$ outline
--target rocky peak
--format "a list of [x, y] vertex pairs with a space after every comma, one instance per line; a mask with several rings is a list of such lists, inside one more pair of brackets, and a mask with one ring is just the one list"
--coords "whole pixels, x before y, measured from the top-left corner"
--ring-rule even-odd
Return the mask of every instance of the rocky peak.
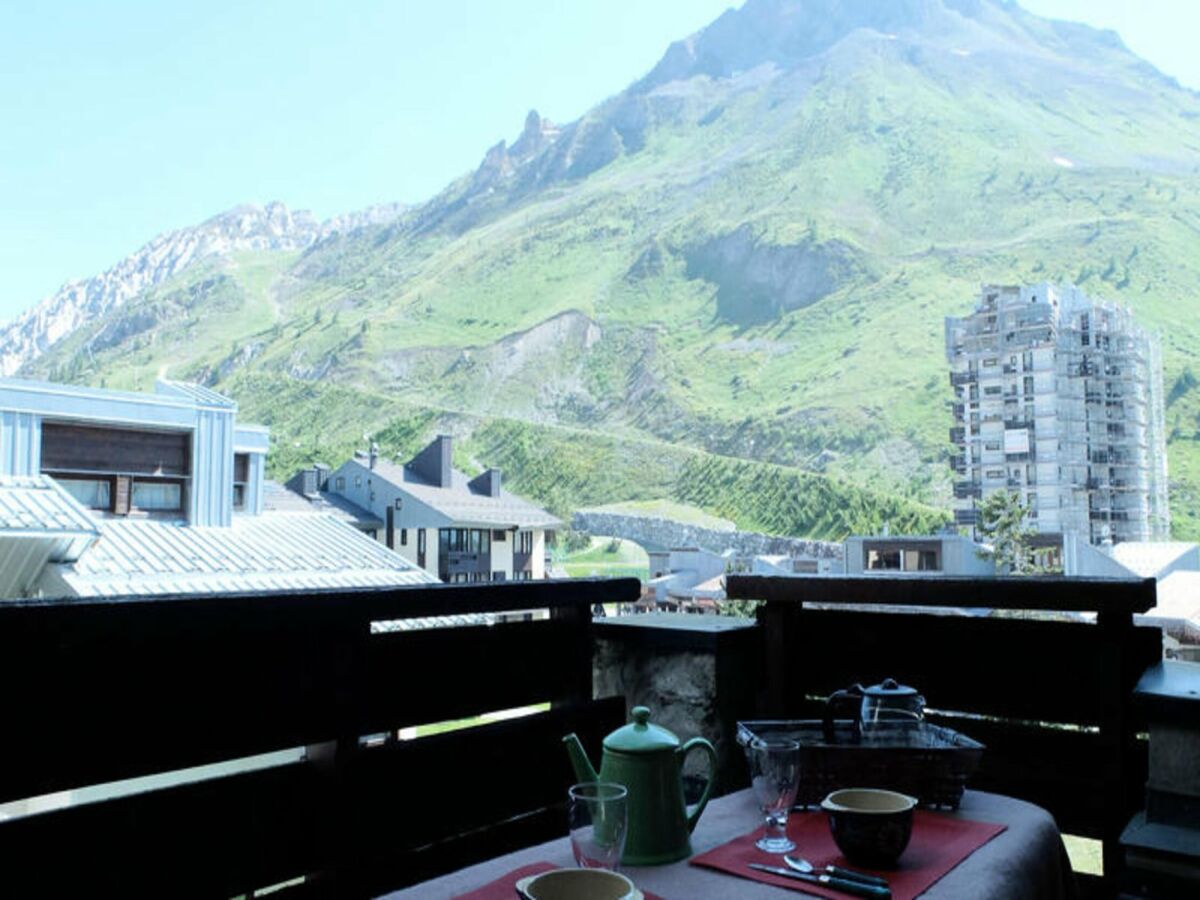
[[333, 230], [349, 230], [397, 217], [403, 208], [393, 203], [320, 222], [307, 210], [292, 211], [280, 201], [264, 205], [244, 204], [221, 213], [198, 225], [161, 234], [103, 273], [88, 279], [71, 281], [0, 330], [0, 374], [11, 375], [81, 325], [99, 318], [146, 290], [178, 274], [200, 260], [246, 250], [303, 250]]
[[672, 44], [653, 70], [634, 89], [645, 93], [663, 84], [702, 75], [721, 79], [768, 63], [788, 69], [821, 54], [855, 31], [865, 30], [891, 38], [948, 42], [963, 46], [986, 45], [1028, 51], [1037, 49], [1076, 54], [1095, 48], [1124, 50], [1113, 34], [1084, 26], [1045, 20], [1025, 12], [1011, 0], [789, 0], [749, 0], [739, 9], [729, 9], [703, 30]]

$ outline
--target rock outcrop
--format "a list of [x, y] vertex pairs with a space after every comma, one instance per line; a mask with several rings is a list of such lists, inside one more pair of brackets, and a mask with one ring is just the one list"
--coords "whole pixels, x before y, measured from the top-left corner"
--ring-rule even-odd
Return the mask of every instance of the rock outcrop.
[[397, 204], [380, 205], [320, 222], [308, 210], [292, 211], [282, 203], [274, 202], [264, 205], [241, 205], [218, 215], [197, 226], [164, 233], [106, 271], [86, 280], [71, 281], [0, 330], [0, 374], [9, 376], [85, 323], [94, 322], [147, 290], [184, 271], [198, 261], [247, 250], [290, 251], [301, 250], [334, 233], [345, 233], [368, 225], [385, 223], [399, 216], [404, 208]]

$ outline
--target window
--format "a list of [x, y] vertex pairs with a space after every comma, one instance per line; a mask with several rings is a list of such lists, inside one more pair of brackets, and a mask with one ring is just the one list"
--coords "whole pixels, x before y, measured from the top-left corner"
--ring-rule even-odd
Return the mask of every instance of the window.
[[400, 546], [407, 546], [407, 528], [400, 528]]
[[502, 582], [506, 580], [506, 576], [505, 572], [501, 571], [493, 571], [491, 576], [491, 580], [495, 582]]
[[107, 479], [76, 479], [58, 478], [58, 483], [82, 505], [91, 509], [108, 510], [112, 508], [111, 487], [111, 481]]
[[523, 554], [531, 554], [533, 550], [533, 533], [529, 531], [518, 532], [517, 538], [518, 540], [518, 547], [517, 552]]
[[492, 541], [498, 543], [506, 542], [507, 538], [507, 532], [501, 529], [492, 530]]
[[995, 386], [989, 386], [984, 389], [984, 394], [991, 396], [999, 395], [1001, 392], [1001, 387], [997, 385]]
[[998, 360], [995, 358], [987, 358], [982, 361], [982, 365], [985, 367], [994, 367], [998, 364]]
[[984, 443], [985, 449], [989, 451], [1000, 451], [1000, 442], [996, 441], [989, 441]]
[[135, 480], [133, 484], [131, 504], [133, 508], [146, 511], [173, 511], [182, 509], [182, 484], [177, 482], [162, 482], [139, 480]]
[[233, 509], [238, 510], [245, 510], [246, 486], [249, 480], [249, 453], [235, 453], [234, 457], [233, 478]]
[[985, 477], [993, 479], [1000, 479], [1005, 477], [1003, 470], [994, 469], [992, 470], [987, 470], [985, 473]]
[[402, 509], [403, 502], [402, 498], [398, 497], [394, 499], [394, 508], [398, 511]]
[[357, 489], [362, 487], [362, 475], [356, 475], [354, 479], [354, 485]]
[[901, 552], [897, 550], [868, 550], [866, 564], [867, 570], [901, 570]]
[[346, 481], [344, 476], [337, 476], [335, 483], [335, 489], [339, 491], [343, 491], [346, 485]]

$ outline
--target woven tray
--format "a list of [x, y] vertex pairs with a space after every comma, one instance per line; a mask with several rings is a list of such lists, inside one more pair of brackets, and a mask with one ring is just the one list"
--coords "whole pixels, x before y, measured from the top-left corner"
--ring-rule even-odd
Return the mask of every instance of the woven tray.
[[737, 740], [745, 748], [754, 738], [775, 737], [797, 740], [801, 747], [801, 780], [796, 802], [797, 807], [817, 805], [833, 790], [854, 787], [873, 787], [899, 791], [918, 798], [928, 808], [957, 809], [968, 778], [977, 770], [984, 749], [983, 745], [951, 729], [924, 723], [917, 729], [897, 729], [881, 732], [869, 739], [858, 739], [853, 721], [836, 720], [833, 743], [825, 741], [821, 720], [759, 721], [739, 722]]

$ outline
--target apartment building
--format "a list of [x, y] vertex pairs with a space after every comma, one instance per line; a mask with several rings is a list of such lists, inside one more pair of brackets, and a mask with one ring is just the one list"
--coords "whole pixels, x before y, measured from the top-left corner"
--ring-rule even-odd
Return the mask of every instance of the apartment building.
[[378, 539], [414, 564], [448, 583], [545, 579], [546, 533], [562, 523], [547, 511], [501, 488], [501, 471], [491, 468], [473, 478], [452, 467], [453, 445], [451, 436], [440, 435], [407, 463], [397, 463], [381, 458], [375, 449], [342, 463], [326, 480], [324, 490], [368, 511], [383, 522]]
[[1042, 533], [1074, 533], [1093, 544], [1165, 539], [1169, 531], [1163, 393], [1158, 341], [1137, 325], [1129, 309], [1091, 298], [1074, 286], [1045, 283], [1027, 286], [983, 286], [975, 309], [969, 316], [946, 318], [946, 350], [953, 393], [952, 466], [957, 477], [954, 486], [956, 523], [976, 529], [980, 500], [998, 490], [1019, 493], [1029, 509], [1029, 524]]
[[264, 514], [265, 466], [270, 434], [264, 427], [237, 423], [235, 402], [203, 386], [160, 380], [151, 394], [0, 378], [0, 597], [201, 594], [403, 585], [431, 582], [430, 576], [335, 516], [310, 512]]

